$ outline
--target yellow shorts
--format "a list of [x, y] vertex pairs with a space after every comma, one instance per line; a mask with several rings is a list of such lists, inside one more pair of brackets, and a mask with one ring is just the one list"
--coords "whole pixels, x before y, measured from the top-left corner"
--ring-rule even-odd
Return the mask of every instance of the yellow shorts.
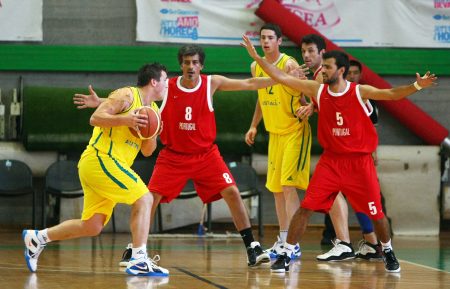
[[105, 226], [112, 215], [113, 209], [117, 203], [133, 204], [137, 200], [147, 193], [148, 189], [138, 175], [126, 164], [114, 159], [106, 154], [98, 153], [94, 151], [90, 151], [83, 154], [78, 164], [80, 181], [84, 192], [84, 206], [82, 216], [82, 220], [88, 220], [96, 213], [106, 215]]
[[292, 186], [305, 191], [309, 183], [310, 171], [310, 155], [312, 139], [311, 128], [308, 122], [305, 122], [303, 128], [284, 135], [270, 134], [269, 138], [268, 159], [268, 166], [266, 186], [271, 192], [282, 192], [282, 186]]

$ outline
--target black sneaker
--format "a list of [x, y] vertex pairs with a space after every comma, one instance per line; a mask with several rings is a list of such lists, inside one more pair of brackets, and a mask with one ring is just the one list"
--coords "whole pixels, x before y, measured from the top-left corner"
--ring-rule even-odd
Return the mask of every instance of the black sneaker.
[[392, 249], [384, 249], [383, 252], [383, 260], [385, 264], [385, 270], [388, 271], [386, 272], [397, 273], [401, 271], [400, 265]]
[[132, 256], [132, 245], [131, 243], [127, 245], [126, 249], [123, 253], [121, 261], [119, 262], [119, 266], [122, 267], [127, 267], [130, 260]]
[[260, 243], [255, 241], [251, 243], [251, 244], [247, 249], [248, 266], [251, 267], [257, 266], [261, 264], [262, 263], [266, 263], [270, 262], [270, 258], [269, 254], [262, 249], [260, 245]]
[[284, 252], [278, 256], [276, 260], [271, 266], [271, 272], [281, 273], [288, 272], [289, 272], [289, 265], [291, 258], [287, 256], [286, 252]]
[[356, 258], [361, 259], [373, 261], [381, 261], [383, 257], [382, 258], [381, 246], [380, 244], [374, 245], [364, 240], [361, 240], [359, 244], [359, 249], [357, 253], [356, 251]]

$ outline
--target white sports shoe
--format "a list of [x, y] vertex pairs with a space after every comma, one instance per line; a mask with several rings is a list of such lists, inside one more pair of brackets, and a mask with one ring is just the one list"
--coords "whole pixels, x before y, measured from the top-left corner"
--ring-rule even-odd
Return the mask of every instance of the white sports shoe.
[[[276, 240], [272, 248], [266, 250], [266, 251], [269, 255], [271, 259], [277, 259], [278, 255], [282, 254], [284, 246], [284, 242], [281, 240], [279, 236], [277, 236], [277, 242]], [[301, 252], [299, 243], [297, 243], [295, 247], [294, 253], [293, 251], [291, 254], [290, 259], [293, 260], [298, 258], [301, 256]]]
[[353, 249], [350, 243], [347, 243], [342, 241], [338, 239], [334, 240], [336, 241], [333, 241], [334, 246], [331, 250], [326, 253], [317, 256], [316, 259], [319, 261], [341, 261], [353, 259], [355, 258], [355, 254]]
[[279, 254], [281, 254], [283, 248], [284, 242], [279, 238], [281, 237], [277, 236], [277, 240], [271, 248], [266, 250], [266, 251], [269, 255], [271, 259], [276, 259]]
[[42, 244], [39, 240], [37, 236], [38, 231], [36, 230], [23, 230], [22, 235], [23, 240], [25, 245], [25, 249], [24, 254], [26, 262], [28, 267], [31, 272], [36, 272], [37, 268], [37, 264], [39, 256], [45, 247], [46, 244]]
[[126, 271], [128, 274], [138, 276], [146, 276], [165, 277], [169, 276], [169, 271], [166, 269], [155, 264], [160, 260], [160, 255], [154, 255], [153, 259], [149, 258], [145, 255], [144, 257], [137, 259], [131, 258], [128, 264]]
[[356, 258], [361, 259], [363, 259], [373, 261], [383, 260], [382, 252], [380, 244], [374, 245], [362, 239], [359, 243], [359, 249], [356, 253]]

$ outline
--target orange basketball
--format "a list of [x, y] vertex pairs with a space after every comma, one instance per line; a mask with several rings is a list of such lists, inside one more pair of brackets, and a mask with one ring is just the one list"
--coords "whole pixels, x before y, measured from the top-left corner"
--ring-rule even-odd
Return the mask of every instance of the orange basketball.
[[134, 136], [139, 138], [142, 139], [149, 139], [153, 137], [159, 132], [161, 125], [161, 121], [159, 113], [149, 106], [144, 106], [140, 108], [139, 109], [138, 113], [141, 114], [146, 114], [148, 117], [148, 122], [146, 126], [144, 127], [139, 127], [139, 131], [133, 128], [129, 128], [131, 132]]

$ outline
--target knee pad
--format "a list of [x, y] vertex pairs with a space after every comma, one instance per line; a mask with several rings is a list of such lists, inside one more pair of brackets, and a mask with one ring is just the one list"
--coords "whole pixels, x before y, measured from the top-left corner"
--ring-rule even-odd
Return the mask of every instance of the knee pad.
[[372, 222], [371, 220], [366, 214], [362, 213], [356, 213], [356, 216], [360, 225], [363, 234], [368, 234], [373, 232], [374, 231]]

